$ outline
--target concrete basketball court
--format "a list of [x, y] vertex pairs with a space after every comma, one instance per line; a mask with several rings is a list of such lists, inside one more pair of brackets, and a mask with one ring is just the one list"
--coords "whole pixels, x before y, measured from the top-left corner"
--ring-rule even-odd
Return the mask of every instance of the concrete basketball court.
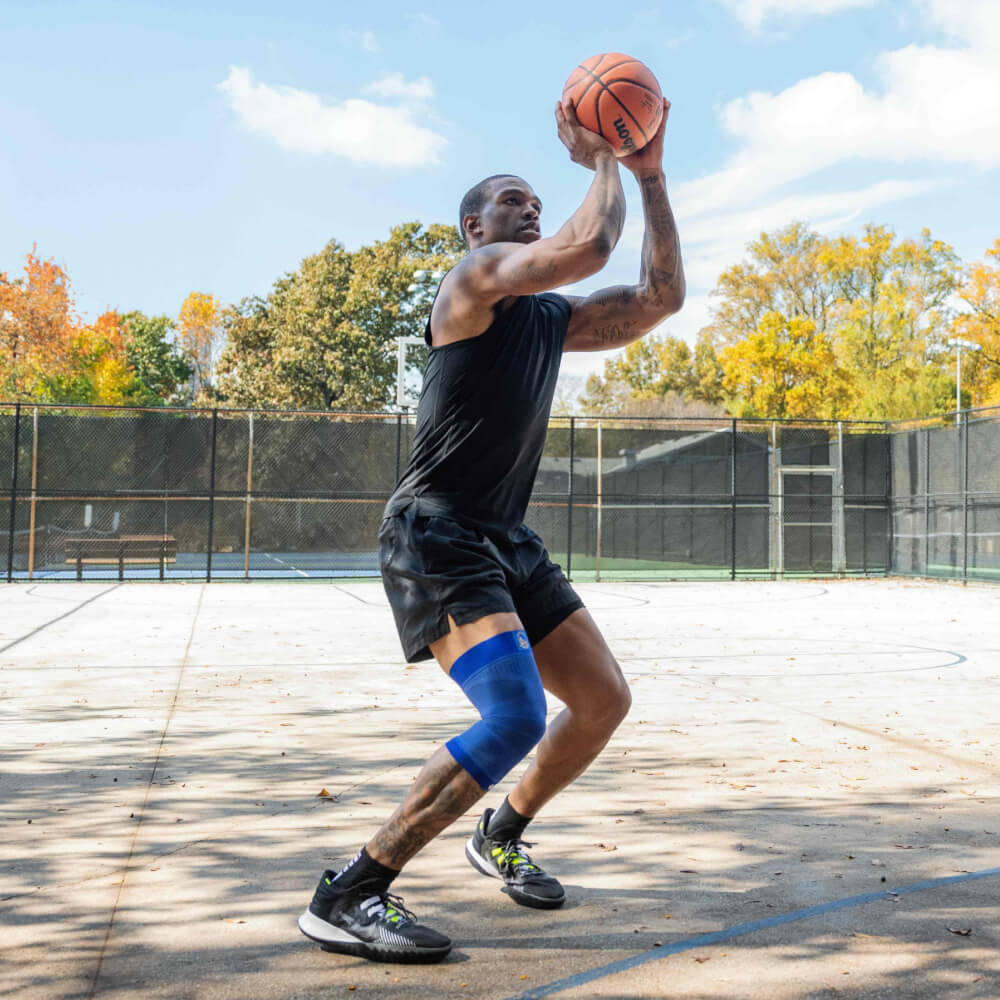
[[[325, 953], [295, 928], [322, 868], [344, 863], [399, 801], [428, 754], [475, 718], [458, 689], [432, 664], [404, 664], [379, 582], [158, 584], [56, 583], [0, 587], [0, 682], [3, 766], [0, 775], [0, 995], [13, 998], [414, 998], [908, 998], [1000, 998], [1000, 723], [1000, 587], [875, 580], [701, 584], [591, 584], [578, 587], [624, 668], [635, 698], [631, 715], [591, 770], [544, 811], [529, 831], [536, 858], [565, 883], [569, 902], [559, 912], [522, 909], [471, 868], [462, 853], [478, 809], [419, 854], [394, 887], [424, 922], [451, 935], [455, 951], [439, 966], [380, 965]], [[495, 806], [510, 781], [484, 799]]]

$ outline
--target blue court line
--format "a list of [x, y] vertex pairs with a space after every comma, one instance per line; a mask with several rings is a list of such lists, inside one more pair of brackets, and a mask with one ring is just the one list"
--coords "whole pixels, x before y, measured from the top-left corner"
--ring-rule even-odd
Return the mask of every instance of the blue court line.
[[902, 887], [850, 897], [735, 926], [677, 942], [669, 946], [652, 949], [615, 962], [564, 978], [517, 995], [509, 1000], [536, 1000], [679, 953], [730, 940], [747, 934], [820, 915], [908, 894], [979, 879], [1000, 876], [1000, 867], [986, 870], [930, 880]]

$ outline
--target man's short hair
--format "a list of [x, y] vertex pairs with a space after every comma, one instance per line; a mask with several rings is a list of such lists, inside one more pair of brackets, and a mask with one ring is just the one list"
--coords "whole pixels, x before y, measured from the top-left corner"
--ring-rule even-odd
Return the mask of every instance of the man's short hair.
[[502, 178], [514, 178], [521, 180], [518, 175], [508, 174], [496, 174], [485, 178], [468, 191], [463, 197], [460, 204], [459, 225], [459, 231], [468, 246], [468, 238], [464, 228], [464, 219], [467, 215], [480, 213], [487, 198], [490, 182]]

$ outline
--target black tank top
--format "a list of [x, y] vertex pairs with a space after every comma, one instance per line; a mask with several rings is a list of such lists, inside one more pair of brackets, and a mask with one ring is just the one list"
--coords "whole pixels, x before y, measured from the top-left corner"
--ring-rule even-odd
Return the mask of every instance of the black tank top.
[[[419, 514], [451, 516], [474, 523], [483, 530], [508, 533], [523, 522], [546, 437], [547, 426], [571, 310], [569, 302], [557, 293], [520, 297], [479, 336], [430, 349], [418, 406], [416, 434], [407, 466], [386, 508], [387, 517], [415, 503]], [[430, 323], [424, 336], [430, 344]]]

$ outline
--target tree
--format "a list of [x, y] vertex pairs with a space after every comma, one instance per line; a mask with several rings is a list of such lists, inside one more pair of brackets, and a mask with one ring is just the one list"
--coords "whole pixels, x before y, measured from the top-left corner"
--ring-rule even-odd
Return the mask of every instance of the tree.
[[[958, 260], [951, 248], [924, 231], [919, 240], [897, 240], [891, 229], [869, 224], [861, 237], [827, 239], [797, 222], [748, 245], [748, 260], [723, 272], [714, 293], [718, 299], [711, 324], [703, 331], [722, 347], [719, 355], [726, 394], [736, 411], [772, 416], [901, 418], [947, 408], [948, 379], [938, 352], [951, 324], [948, 300], [956, 285]], [[803, 351], [831, 352], [831, 368], [814, 365]], [[798, 386], [801, 379], [813, 381], [812, 386]], [[754, 371], [759, 363], [767, 373]]]
[[804, 418], [829, 418], [841, 415], [850, 397], [849, 381], [837, 364], [833, 349], [826, 335], [817, 331], [813, 320], [802, 315], [788, 319], [776, 311], [764, 315], [753, 333], [723, 349], [720, 360], [723, 371], [722, 387], [726, 394], [729, 412], [740, 417]]
[[191, 360], [194, 371], [193, 394], [196, 398], [210, 391], [215, 360], [218, 355], [223, 334], [221, 323], [221, 305], [212, 295], [198, 292], [191, 292], [183, 302], [177, 321], [178, 343]]
[[464, 253], [464, 246], [455, 227], [412, 222], [394, 227], [388, 238], [351, 252], [334, 239], [320, 253], [304, 259], [298, 270], [280, 278], [266, 298], [246, 298], [222, 316], [227, 345], [218, 363], [218, 389], [221, 397], [239, 406], [329, 409], [382, 409], [393, 401], [395, 385], [395, 339], [422, 334], [431, 306], [431, 288], [413, 281], [416, 270], [446, 270]]
[[79, 325], [68, 330], [65, 340], [63, 363], [57, 368], [41, 374], [36, 382], [33, 397], [41, 402], [123, 405], [140, 402], [142, 385], [128, 362], [119, 316], [112, 310], [99, 316], [94, 323]]
[[963, 386], [968, 392], [969, 406], [1000, 406], [1000, 237], [987, 252], [985, 261], [972, 264], [963, 269], [958, 293], [969, 310], [955, 316], [952, 325], [952, 335], [978, 344], [979, 352], [963, 352]]
[[175, 327], [173, 321], [165, 315], [149, 317], [136, 309], [121, 315], [119, 322], [127, 363], [134, 372], [138, 382], [135, 396], [136, 402], [145, 405], [162, 405], [172, 401], [177, 402], [183, 394], [183, 388], [194, 375], [194, 366], [170, 339]]
[[932, 239], [928, 230], [923, 230], [920, 241], [895, 241], [895, 234], [885, 227], [868, 224], [862, 238], [842, 237], [828, 242], [820, 260], [835, 289], [835, 340], [837, 355], [852, 386], [851, 415], [860, 418], [910, 417], [947, 408], [948, 377], [941, 367], [939, 350], [950, 329], [950, 311], [947, 303], [957, 284], [958, 259], [949, 245]]
[[[681, 410], [690, 411], [688, 415], [714, 415], [723, 411], [718, 407], [721, 397], [718, 362], [711, 336], [704, 332], [699, 338], [693, 351], [685, 341], [670, 335], [644, 337], [627, 346], [621, 354], [605, 360], [603, 374], [589, 376], [580, 402], [585, 413], [609, 415], [654, 415], [654, 411], [667, 409], [662, 415], [678, 416]], [[655, 405], [657, 401], [665, 402], [665, 407]]]
[[797, 221], [772, 233], [762, 233], [759, 239], [748, 244], [746, 260], [723, 271], [712, 294], [718, 301], [713, 310], [713, 318], [706, 330], [721, 345], [733, 344], [757, 328], [768, 313], [776, 313], [786, 318], [803, 317], [811, 321], [816, 332], [825, 334], [836, 292], [821, 261], [829, 245], [821, 235], [808, 229], [805, 223]]
[[72, 309], [69, 276], [50, 259], [46, 261], [38, 257], [35, 247], [27, 254], [23, 277], [11, 278], [5, 271], [0, 274], [0, 398], [17, 399], [32, 396], [41, 379], [61, 374], [66, 364], [66, 348], [69, 336], [78, 323]]

